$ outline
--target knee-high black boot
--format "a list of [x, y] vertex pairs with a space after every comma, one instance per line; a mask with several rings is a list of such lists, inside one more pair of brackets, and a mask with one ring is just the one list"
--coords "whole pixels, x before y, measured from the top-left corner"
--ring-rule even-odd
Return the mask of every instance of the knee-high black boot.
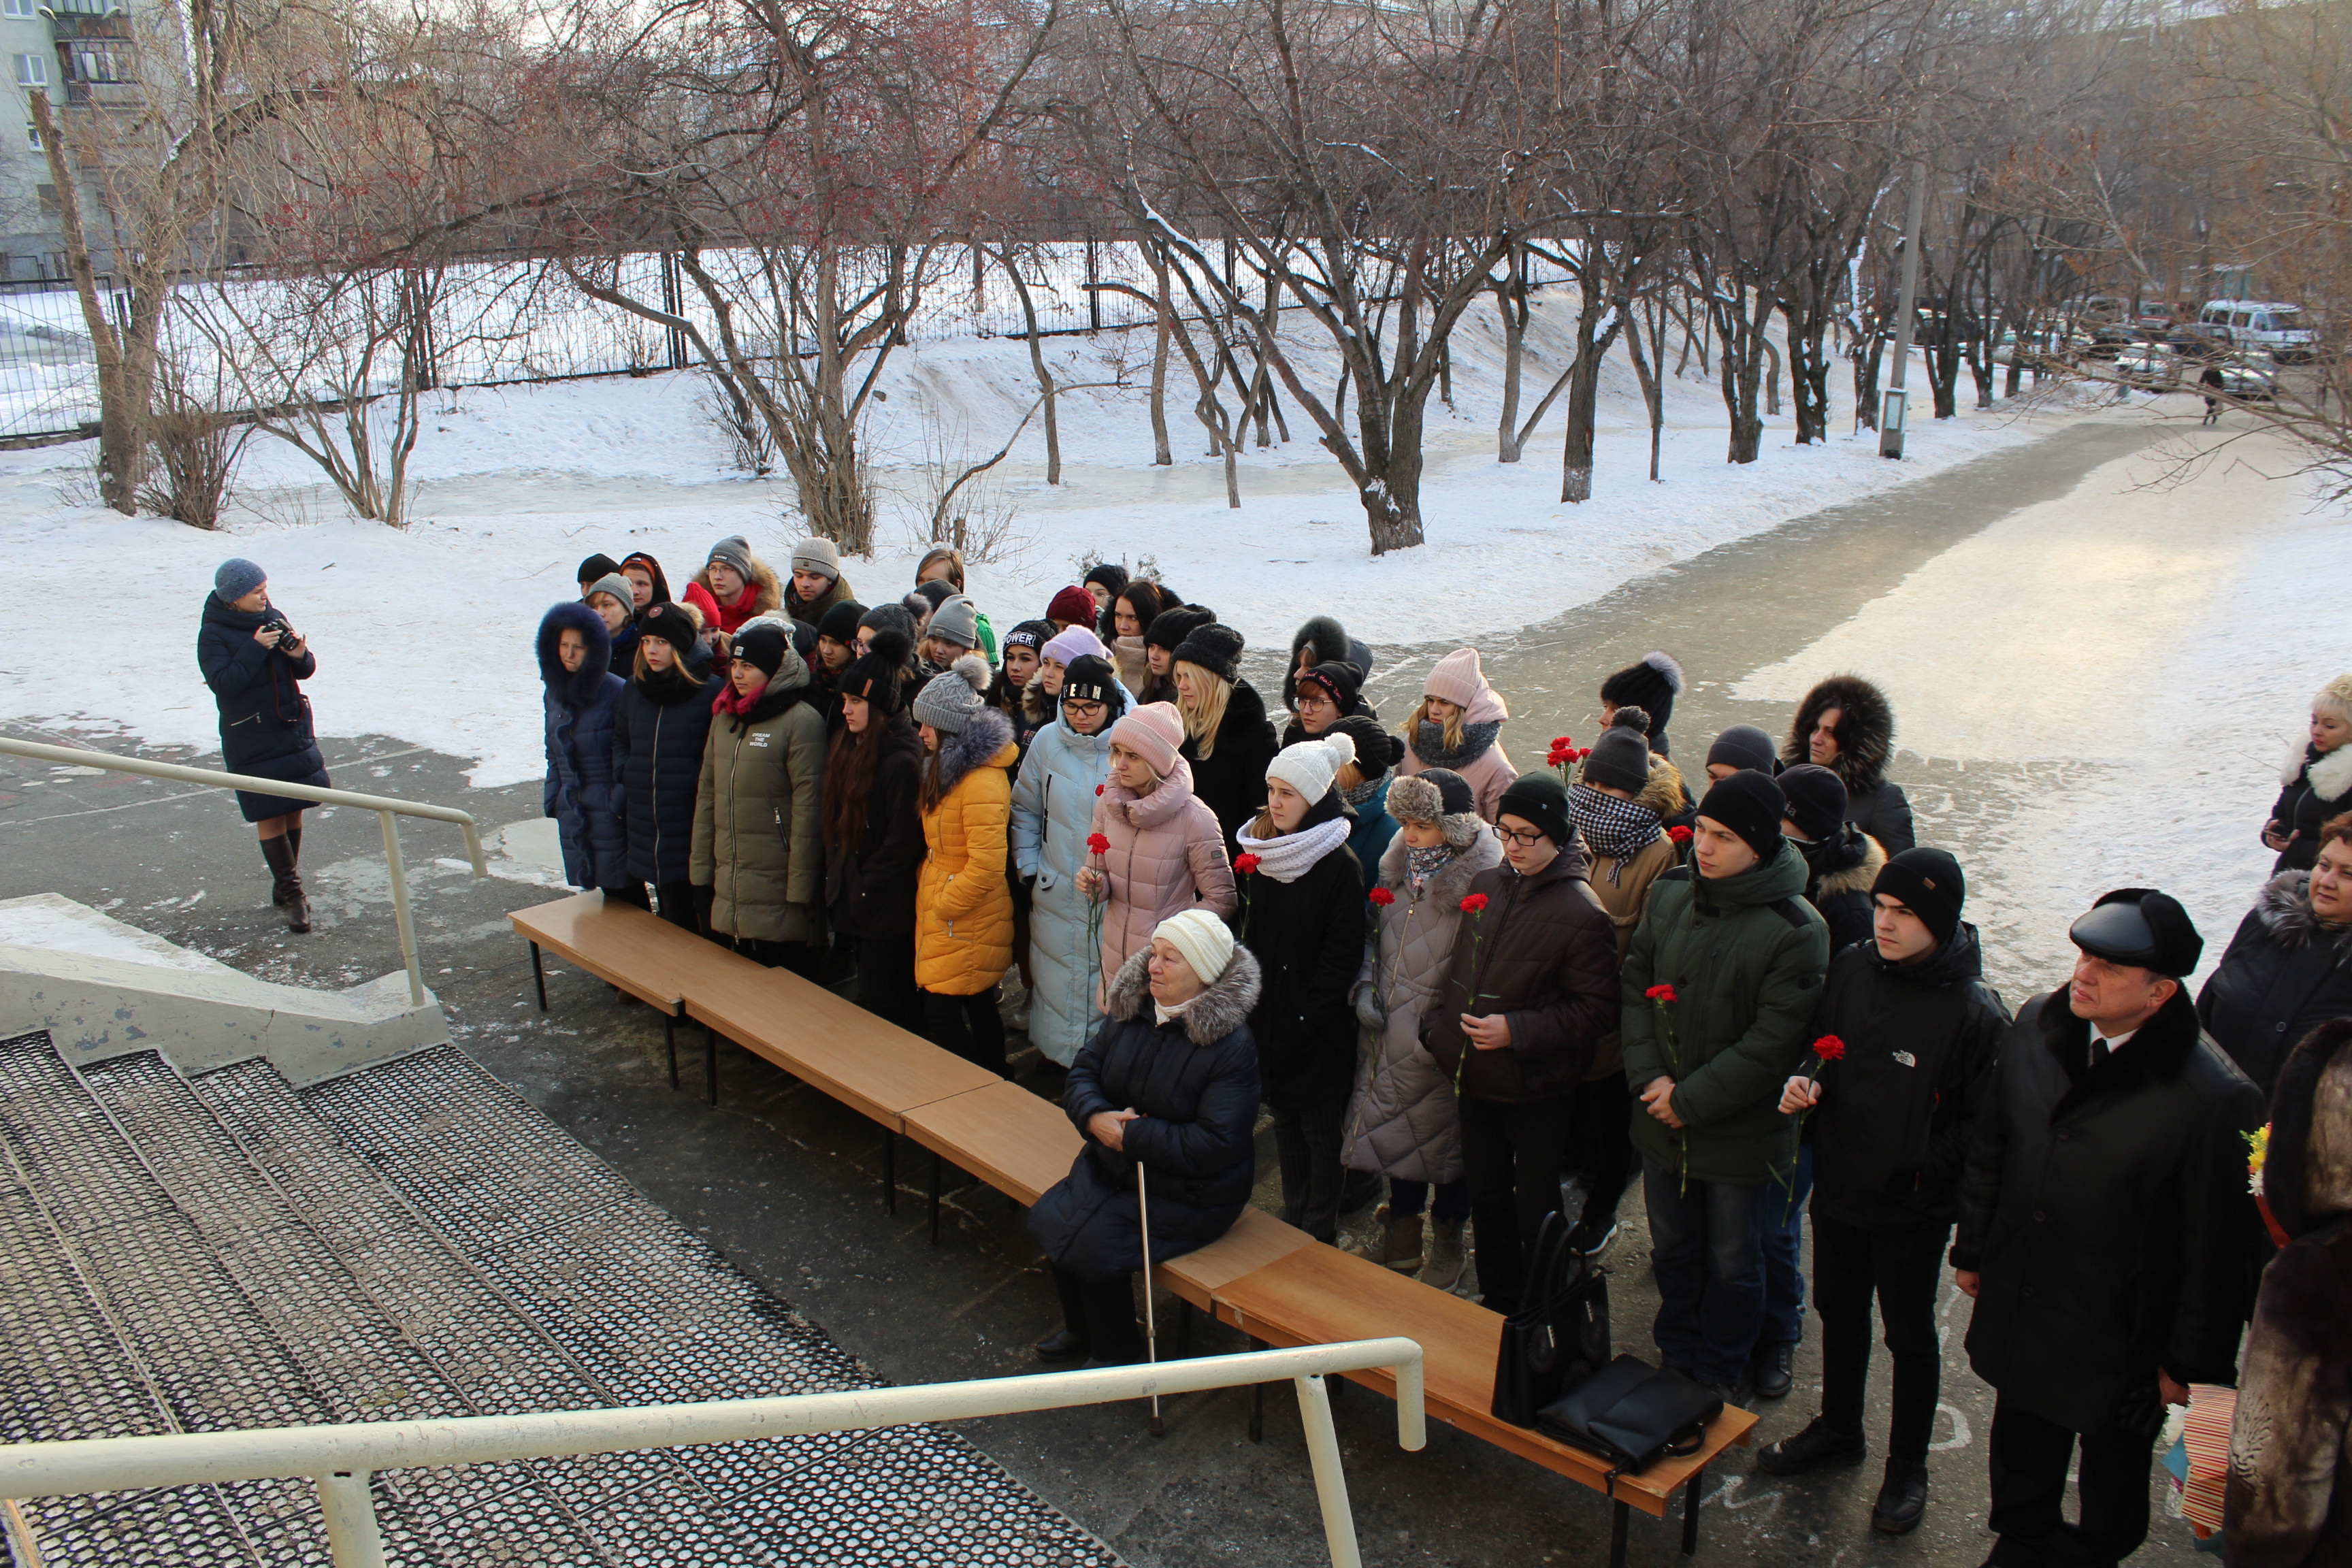
[[[295, 826], [289, 826], [284, 836], [288, 845], [291, 862], [299, 868], [302, 833], [298, 816]], [[283, 881], [273, 885], [272, 902], [278, 907], [285, 907], [289, 901]]]
[[274, 901], [289, 910], [289, 930], [297, 934], [309, 932], [311, 929], [310, 907], [296, 868], [294, 847], [289, 841], [290, 834], [260, 840], [262, 852], [275, 877]]

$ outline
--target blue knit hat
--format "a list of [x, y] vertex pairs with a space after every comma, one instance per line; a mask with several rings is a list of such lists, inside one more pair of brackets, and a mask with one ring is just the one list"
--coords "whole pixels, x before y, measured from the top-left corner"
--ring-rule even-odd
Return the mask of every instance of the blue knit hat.
[[232, 558], [220, 564], [215, 574], [214, 592], [226, 605], [247, 595], [267, 581], [267, 573], [257, 564], [244, 558]]

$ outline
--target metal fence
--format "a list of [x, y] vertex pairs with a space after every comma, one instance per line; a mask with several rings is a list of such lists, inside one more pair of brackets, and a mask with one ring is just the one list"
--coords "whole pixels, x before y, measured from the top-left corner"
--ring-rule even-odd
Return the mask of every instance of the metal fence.
[[[688, 335], [582, 292], [555, 261], [530, 259], [469, 263], [448, 268], [427, 331], [433, 384], [451, 386], [509, 384], [689, 368], [698, 359]], [[79, 300], [69, 283], [56, 279], [0, 281], [0, 442], [24, 444], [94, 435], [100, 414], [97, 368]], [[1041, 335], [1123, 330], [1154, 323], [1153, 275], [1132, 242], [1068, 242], [1023, 247], [1016, 252]], [[1025, 336], [1029, 329], [1018, 296], [992, 254], [975, 270], [970, 251], [959, 247], [935, 254], [905, 336], [910, 341]], [[716, 317], [671, 255], [643, 252], [605, 265], [599, 275], [633, 298], [665, 306], [712, 336]], [[211, 309], [216, 328], [226, 300], [263, 316], [285, 286], [257, 276], [184, 279], [172, 320]], [[183, 320], [169, 327], [176, 353], [195, 366], [192, 381], [205, 384], [204, 335]], [[704, 255], [705, 267], [735, 277], [743, 298], [757, 297], [740, 279], [752, 262], [743, 252]], [[101, 296], [120, 323], [130, 317], [131, 293], [102, 278]], [[777, 334], [751, 327], [750, 342], [757, 353], [788, 352]], [[341, 395], [341, 387], [275, 387], [272, 396]], [[1548, 265], [1531, 283], [1559, 283], [1565, 276]], [[388, 377], [370, 390], [394, 390]]]

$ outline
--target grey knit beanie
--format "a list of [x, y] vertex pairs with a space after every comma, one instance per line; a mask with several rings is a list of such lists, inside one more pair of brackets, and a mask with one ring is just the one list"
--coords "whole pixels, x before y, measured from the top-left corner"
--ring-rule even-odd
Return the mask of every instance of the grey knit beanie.
[[991, 676], [987, 664], [976, 654], [966, 654], [955, 661], [949, 670], [927, 681], [910, 707], [916, 721], [946, 734], [961, 734], [986, 706], [983, 695]]
[[842, 574], [837, 548], [832, 541], [817, 537], [812, 537], [797, 542], [792, 552], [790, 564], [793, 569], [806, 569], [820, 572], [831, 580], [838, 581]]
[[977, 608], [967, 595], [956, 595], [942, 602], [933, 614], [926, 629], [926, 635], [950, 642], [961, 647], [976, 648], [979, 645]]
[[729, 565], [748, 582], [752, 579], [751, 554], [748, 541], [741, 535], [724, 537], [712, 546], [705, 563], [724, 563]]
[[267, 574], [258, 564], [243, 558], [232, 558], [220, 564], [215, 573], [214, 593], [226, 605], [249, 594], [266, 581]]

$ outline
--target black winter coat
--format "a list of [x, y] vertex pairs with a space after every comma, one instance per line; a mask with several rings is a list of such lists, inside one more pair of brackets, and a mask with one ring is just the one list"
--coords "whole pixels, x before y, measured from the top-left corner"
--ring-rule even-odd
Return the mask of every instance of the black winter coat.
[[650, 681], [630, 679], [619, 698], [613, 731], [614, 764], [621, 781], [620, 803], [626, 837], [628, 876], [657, 886], [689, 882], [698, 792], [715, 700], [724, 682], [719, 676], [698, 681], [680, 673], [674, 669]]
[[[316, 741], [310, 704], [298, 683], [316, 674], [316, 658], [308, 648], [297, 658], [257, 643], [252, 633], [277, 611], [245, 612], [206, 595], [197, 647], [199, 668], [217, 703], [225, 771], [320, 787], [332, 787]], [[242, 816], [249, 822], [259, 822], [310, 808], [313, 802], [237, 791]]]
[[883, 721], [879, 752], [870, 784], [865, 828], [853, 853], [827, 844], [825, 851], [827, 911], [835, 929], [856, 937], [907, 936], [915, 931], [918, 880], [927, 850], [918, 804], [922, 747], [912, 719], [903, 710]]
[[1797, 845], [1809, 868], [1806, 899], [1822, 916], [1829, 930], [1830, 952], [1833, 955], [1858, 942], [1874, 939], [1873, 886], [1888, 855], [1871, 836], [1850, 822], [1843, 825], [1838, 837]]
[[[1344, 838], [1294, 881], [1283, 883], [1260, 871], [1236, 876], [1243, 904], [1242, 939], [1259, 960], [1262, 989], [1249, 1022], [1259, 1053], [1266, 1104], [1286, 1110], [1348, 1100], [1353, 1086], [1358, 1027], [1349, 994], [1363, 957], [1369, 911], [1360, 863]], [[1339, 816], [1336, 793], [1318, 803], [1301, 827]]]
[[1961, 1174], [1977, 1121], [1990, 1086], [1998, 1043], [2012, 1018], [2000, 997], [1981, 982], [1981, 952], [1975, 927], [1962, 922], [1950, 940], [1916, 964], [1889, 963], [1872, 942], [1850, 946], [1832, 958], [1816, 1025], [1816, 1037], [1834, 1036], [1844, 1043], [1845, 1055], [1817, 1068], [1823, 1093], [1803, 1128], [1814, 1152], [1813, 1212], [1868, 1230], [1954, 1221], [1958, 1212]]
[[1246, 681], [1234, 681], [1211, 757], [1202, 760], [1196, 754], [1196, 743], [1188, 737], [1179, 751], [1191, 766], [1195, 795], [1216, 816], [1229, 853], [1234, 850], [1234, 835], [1255, 818], [1266, 800], [1265, 770], [1278, 751], [1273, 728], [1261, 698]]
[[[1261, 1091], [1255, 1047], [1246, 1019], [1258, 996], [1259, 967], [1247, 948], [1236, 947], [1225, 971], [1167, 1025], [1159, 1025], [1147, 984], [1148, 949], [1129, 957], [1108, 987], [1108, 1014], [1068, 1070], [1063, 1106], [1087, 1142], [1066, 1177], [1041, 1195], [1029, 1216], [1029, 1229], [1052, 1262], [1091, 1279], [1115, 1279], [1142, 1266], [1136, 1166], [1145, 1169], [1154, 1263], [1199, 1249], [1224, 1235], [1247, 1204], [1255, 1179], [1254, 1131]], [[1093, 1115], [1120, 1109], [1141, 1112], [1123, 1126], [1121, 1151], [1096, 1142], [1087, 1126]]]
[[2001, 1040], [1995, 1079], [1967, 1163], [1953, 1266], [1982, 1276], [1967, 1343], [1972, 1367], [2010, 1403], [2075, 1432], [2156, 1431], [2163, 1417], [2156, 1374], [2160, 1368], [2180, 1383], [2232, 1383], [2240, 1332], [2249, 1304], [2249, 1247], [2260, 1226], [2248, 1188], [2245, 1135], [2263, 1122], [2263, 1096], [2200, 1028], [2185, 992], [2177, 994], [2122, 1047], [2090, 1066], [2087, 1023], [2071, 1013], [2063, 989], [2030, 1000]]
[[2308, 897], [2309, 871], [2284, 871], [2265, 885], [2198, 998], [2198, 1014], [2205, 1028], [2267, 1098], [2288, 1053], [2313, 1029], [2333, 1018], [2352, 1014], [2352, 929], [2326, 930], [2316, 921]]
[[2283, 774], [2283, 787], [2269, 819], [2294, 837], [2274, 863], [2273, 871], [2307, 870], [2315, 865], [2320, 844], [2321, 827], [2331, 817], [2352, 809], [2352, 745], [2340, 747], [2334, 752], [2323, 753], [2305, 742], [2299, 757], [2292, 757]]
[[[544, 734], [548, 765], [543, 786], [544, 815], [556, 820], [567, 881], [580, 888], [620, 889], [629, 881], [622, 800], [614, 736], [619, 699], [627, 683], [610, 672], [607, 657], [609, 634], [600, 615], [581, 602], [568, 601], [553, 605], [542, 619], [536, 642], [543, 689]], [[560, 637], [564, 629], [579, 632], [585, 645], [585, 658], [580, 670], [566, 672], [560, 660]]]

